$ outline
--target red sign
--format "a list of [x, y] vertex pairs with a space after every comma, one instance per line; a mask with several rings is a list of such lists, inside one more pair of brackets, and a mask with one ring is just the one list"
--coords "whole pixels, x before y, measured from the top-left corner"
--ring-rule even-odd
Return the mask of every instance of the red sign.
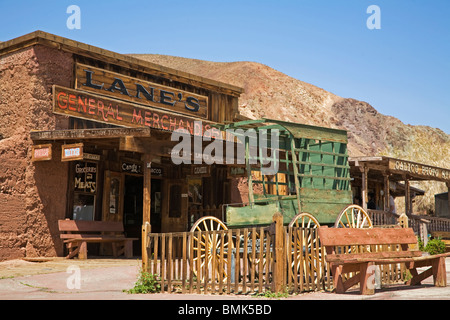
[[38, 145], [32, 146], [32, 161], [47, 161], [52, 159], [52, 145], [50, 144], [47, 144], [43, 145]]
[[213, 123], [204, 120], [196, 119], [165, 111], [160, 109], [147, 107], [135, 104], [127, 103], [114, 99], [95, 95], [76, 90], [61, 87], [53, 85], [53, 112], [57, 114], [65, 115], [88, 120], [115, 125], [126, 127], [147, 127], [156, 128], [169, 131], [174, 131], [178, 129], [185, 129], [192, 135], [204, 135], [205, 137], [222, 138], [222, 133], [219, 129], [212, 127]]

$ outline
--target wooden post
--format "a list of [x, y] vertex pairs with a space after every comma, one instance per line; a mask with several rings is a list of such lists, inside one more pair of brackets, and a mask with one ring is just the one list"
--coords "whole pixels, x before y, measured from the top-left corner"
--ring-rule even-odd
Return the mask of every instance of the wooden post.
[[245, 153], [246, 167], [248, 178], [248, 200], [250, 204], [250, 206], [253, 206], [254, 202], [253, 186], [252, 179], [252, 173], [250, 161], [250, 155], [249, 138], [245, 137]]
[[446, 183], [448, 190], [448, 212], [446, 213], [450, 214], [450, 182], [448, 182]]
[[283, 226], [283, 215], [278, 212], [273, 215], [273, 222], [275, 225], [275, 232], [274, 255], [274, 264], [273, 291], [275, 293], [282, 293], [284, 285], [285, 267], [285, 234]]
[[144, 175], [143, 178], [143, 214], [142, 237], [142, 267], [144, 271], [147, 271], [148, 265], [147, 244], [146, 242], [148, 233], [151, 232], [151, 226], [150, 222], [151, 214], [151, 162], [152, 156], [148, 154], [144, 154], [142, 158], [144, 167], [143, 170]]
[[361, 194], [362, 202], [362, 206], [364, 210], [367, 210], [368, 194], [368, 183], [367, 178], [369, 169], [366, 167], [364, 166], [360, 167], [360, 168], [362, 175], [362, 196]]
[[412, 210], [411, 210], [410, 206], [411, 207], [410, 195], [409, 180], [407, 176], [405, 176], [405, 213], [408, 215], [410, 215]]
[[386, 173], [383, 174], [384, 182], [384, 211], [387, 211], [388, 213], [390, 206], [390, 201], [389, 196], [390, 198], [389, 180], [389, 175]]

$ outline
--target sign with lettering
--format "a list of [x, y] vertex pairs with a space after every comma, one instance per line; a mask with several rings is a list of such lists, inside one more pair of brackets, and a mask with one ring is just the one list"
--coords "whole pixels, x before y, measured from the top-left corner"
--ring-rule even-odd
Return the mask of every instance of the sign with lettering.
[[163, 168], [157, 167], [152, 167], [151, 170], [151, 176], [154, 177], [162, 177], [164, 173], [164, 172]]
[[84, 160], [99, 161], [101, 160], [101, 156], [97, 154], [93, 154], [84, 152], [83, 154], [83, 158]]
[[196, 119], [164, 111], [160, 109], [152, 108], [130, 103], [126, 103], [122, 101], [88, 93], [77, 90], [61, 87], [53, 85], [53, 113], [109, 124], [125, 127], [145, 127], [156, 128], [169, 131], [173, 131], [179, 129], [185, 129], [192, 135], [204, 135], [205, 137], [222, 138], [222, 133], [219, 129], [212, 127], [213, 123], [204, 120], [200, 121]]
[[191, 175], [200, 176], [209, 176], [210, 174], [210, 166], [197, 165], [193, 165], [192, 167], [191, 165]]
[[84, 90], [110, 96], [115, 98], [153, 107], [163, 108], [173, 112], [187, 114], [196, 117], [206, 119], [208, 118], [208, 97], [196, 94], [175, 88], [161, 85], [156, 83], [94, 67], [77, 63], [76, 68], [76, 89]]
[[247, 176], [246, 169], [245, 167], [232, 166], [228, 166], [227, 171], [227, 176], [228, 178], [245, 177]]
[[401, 160], [389, 159], [389, 169], [393, 171], [401, 172], [406, 173], [423, 178], [433, 180], [437, 180], [450, 181], [450, 169], [440, 168], [412, 162]]
[[83, 158], [83, 143], [79, 143], [77, 144], [63, 145], [62, 148], [62, 152], [61, 161], [65, 161], [82, 160]]
[[47, 161], [52, 159], [52, 145], [50, 144], [47, 144], [43, 145], [33, 145], [32, 148], [32, 161]]
[[95, 163], [85, 162], [77, 162], [75, 166], [74, 189], [74, 191], [92, 193], [96, 193], [97, 171], [97, 166]]
[[122, 161], [121, 166], [122, 173], [123, 172], [135, 174], [142, 174], [142, 165], [137, 163], [126, 161]]

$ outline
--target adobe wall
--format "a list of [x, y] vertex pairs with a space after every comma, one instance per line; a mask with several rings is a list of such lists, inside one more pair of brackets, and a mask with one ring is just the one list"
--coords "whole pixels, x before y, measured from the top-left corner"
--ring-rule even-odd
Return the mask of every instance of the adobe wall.
[[32, 142], [29, 135], [30, 130], [48, 130], [68, 128], [68, 118], [52, 115], [52, 84], [70, 87], [73, 75], [73, 59], [71, 54], [41, 46], [34, 46], [0, 57], [0, 260], [26, 257], [63, 255], [63, 250], [57, 227], [57, 220], [65, 217], [66, 206], [68, 165], [60, 161], [60, 146], [53, 145], [53, 161], [31, 163], [31, 150]]

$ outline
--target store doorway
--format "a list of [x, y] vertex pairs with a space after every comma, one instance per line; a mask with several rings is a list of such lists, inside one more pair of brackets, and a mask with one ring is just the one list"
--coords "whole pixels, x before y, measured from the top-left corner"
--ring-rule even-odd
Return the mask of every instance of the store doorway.
[[138, 238], [141, 240], [133, 242], [133, 255], [141, 255], [141, 244], [142, 232], [141, 232], [143, 220], [143, 177], [141, 176], [125, 175], [124, 190], [123, 216], [124, 230], [127, 237], [134, 238]]
[[162, 179], [151, 179], [151, 218], [150, 216], [151, 231], [153, 233], [161, 233], [161, 228], [162, 196]]

